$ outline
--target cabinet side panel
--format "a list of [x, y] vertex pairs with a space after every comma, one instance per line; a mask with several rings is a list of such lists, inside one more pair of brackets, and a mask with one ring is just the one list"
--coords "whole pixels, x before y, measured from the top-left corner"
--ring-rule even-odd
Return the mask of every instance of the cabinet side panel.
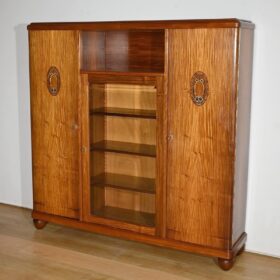
[[[229, 248], [230, 244], [231, 217], [234, 155], [235, 99], [235, 56], [237, 29], [191, 29], [187, 30], [169, 30], [169, 64], [168, 131], [169, 135], [168, 152], [167, 207], [167, 234], [168, 238], [211, 247], [222, 248]], [[200, 106], [195, 105], [190, 96], [191, 88], [191, 79], [197, 71], [205, 72], [209, 85], [209, 96], [205, 103]]]
[[[31, 97], [32, 145], [33, 175], [34, 203], [34, 209], [43, 212], [73, 218], [77, 218], [79, 214], [79, 138], [78, 115], [78, 98], [79, 94], [78, 85], [79, 66], [78, 53], [79, 36], [77, 31], [30, 31], [29, 35], [30, 49], [30, 75]], [[58, 70], [60, 74], [61, 84], [59, 92], [56, 96], [51, 95], [47, 87], [47, 77], [48, 71], [51, 66], [55, 66]]]
[[237, 110], [236, 142], [235, 168], [234, 189], [233, 212], [233, 220], [232, 243], [233, 246], [234, 244], [245, 230], [246, 205], [247, 195], [248, 164], [249, 148], [250, 126], [251, 91], [252, 71], [253, 40], [253, 29], [241, 29], [239, 36], [239, 66], [238, 81]]

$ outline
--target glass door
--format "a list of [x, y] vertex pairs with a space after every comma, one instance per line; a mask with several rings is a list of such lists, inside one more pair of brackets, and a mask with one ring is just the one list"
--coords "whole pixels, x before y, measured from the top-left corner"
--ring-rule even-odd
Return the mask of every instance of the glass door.
[[156, 185], [156, 124], [157, 120], [156, 105], [157, 90], [155, 85], [122, 83], [105, 80], [101, 81], [94, 81], [89, 84], [88, 97], [89, 131], [89, 145], [90, 149], [89, 156], [90, 190], [90, 212], [93, 217], [98, 217], [122, 222], [147, 227], [155, 227]]

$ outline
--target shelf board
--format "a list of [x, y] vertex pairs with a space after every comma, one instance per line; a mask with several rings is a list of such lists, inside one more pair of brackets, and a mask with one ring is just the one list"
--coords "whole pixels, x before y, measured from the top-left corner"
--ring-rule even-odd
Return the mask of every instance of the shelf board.
[[98, 216], [109, 219], [121, 221], [138, 225], [150, 227], [154, 227], [155, 225], [155, 214], [137, 211], [115, 207], [106, 206], [101, 209], [97, 209], [93, 211], [93, 215]]
[[139, 192], [145, 193], [149, 193], [154, 194], [155, 192], [155, 179], [149, 178], [139, 177], [135, 176], [131, 176], [120, 174], [106, 173], [102, 173], [101, 175], [95, 176], [91, 178], [91, 185], [94, 187], [109, 187], [113, 188]]
[[152, 119], [156, 119], [156, 111], [154, 110], [134, 109], [125, 108], [107, 107], [100, 107], [102, 108], [98, 108], [90, 110], [90, 115], [98, 114], [101, 115], [115, 116], [130, 117], [145, 118]]
[[109, 141], [103, 140], [105, 141], [100, 141], [93, 144], [91, 144], [91, 151], [103, 151], [121, 153], [132, 154], [144, 156], [155, 157], [156, 155], [156, 146], [154, 145], [143, 144], [133, 143], [114, 141]]
[[136, 71], [113, 71], [109, 70], [105, 71], [99, 71], [97, 70], [95, 71], [83, 69], [79, 71], [81, 74], [98, 75], [118, 76], [124, 76], [122, 75], [129, 76], [145, 76], [143, 77], [150, 76], [162, 76], [165, 74], [162, 72], [157, 72], [149, 71], [145, 71], [145, 69], [144, 68], [142, 72], [140, 68]]

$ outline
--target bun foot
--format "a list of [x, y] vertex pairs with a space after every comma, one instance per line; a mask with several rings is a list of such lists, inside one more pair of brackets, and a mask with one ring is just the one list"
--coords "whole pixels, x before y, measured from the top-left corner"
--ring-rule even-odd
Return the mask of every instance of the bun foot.
[[34, 227], [35, 225], [36, 229], [40, 229], [39, 230], [44, 228], [47, 224], [48, 222], [41, 220], [37, 219], [33, 219]]
[[234, 257], [233, 259], [226, 259], [218, 258], [218, 266], [222, 269], [226, 271], [230, 270], [233, 266], [235, 261]]

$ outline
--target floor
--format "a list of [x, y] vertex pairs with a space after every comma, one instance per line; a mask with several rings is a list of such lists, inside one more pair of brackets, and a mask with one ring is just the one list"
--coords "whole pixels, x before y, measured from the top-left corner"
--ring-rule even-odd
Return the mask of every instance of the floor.
[[263, 256], [245, 252], [238, 258], [234, 267], [231, 271], [225, 272], [219, 269], [215, 264], [213, 259], [192, 254], [116, 239], [50, 224], [42, 230], [36, 230], [33, 226], [29, 210], [0, 204], [0, 280], [24, 280], [43, 279], [54, 280], [67, 279], [84, 280], [173, 280], [194, 279], [237, 280], [280, 279], [280, 259]]

